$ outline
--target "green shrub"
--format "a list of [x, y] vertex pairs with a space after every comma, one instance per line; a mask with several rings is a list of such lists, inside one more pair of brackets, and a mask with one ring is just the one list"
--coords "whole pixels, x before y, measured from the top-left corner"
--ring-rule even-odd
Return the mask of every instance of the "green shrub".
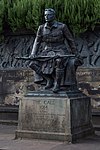
[[[38, 26], [44, 22], [44, 9], [47, 8], [54, 8], [56, 12], [57, 20], [65, 23], [69, 25], [72, 30], [75, 34], [80, 33], [85, 31], [89, 28], [94, 29], [95, 25], [98, 23], [100, 23], [100, 0], [8, 0], [0, 0], [0, 7], [2, 8], [0, 11], [0, 33], [2, 32], [3, 18], [5, 14], [5, 18], [10, 26], [10, 27], [12, 30], [14, 32], [19, 29], [23, 28], [26, 29], [32, 29], [35, 33], [38, 27]], [[5, 13], [4, 10], [4, 1], [5, 3]]]
[[12, 30], [15, 31], [17, 29], [26, 27], [25, 26], [26, 16], [28, 9], [28, 4], [29, 4], [28, 0], [16, 0], [18, 1], [14, 1], [12, 5], [9, 5], [8, 10], [8, 22], [11, 27]]
[[74, 33], [80, 33], [86, 31], [89, 27], [93, 29], [98, 22], [99, 24], [98, 19], [100, 19], [100, 0], [51, 0], [52, 2], [52, 4], [48, 3], [47, 6], [47, 7], [51, 6], [50, 7], [54, 6], [52, 7], [56, 10], [57, 14], [57, 18], [58, 20], [63, 22], [67, 24], [69, 24], [70, 28], [72, 29]]
[[4, 14], [4, 1], [2, 0], [0, 0], [0, 36], [1, 34], [0, 38], [1, 36], [0, 40], [2, 38], [3, 30], [3, 26]]
[[42, 23], [43, 19], [43, 11], [45, 7], [44, 6], [45, 3], [43, 2], [46, 0], [30, 0], [30, 4], [31, 8], [30, 10], [29, 8], [26, 16], [26, 23], [25, 21], [26, 28], [31, 29], [36, 32], [37, 29], [40, 24]]

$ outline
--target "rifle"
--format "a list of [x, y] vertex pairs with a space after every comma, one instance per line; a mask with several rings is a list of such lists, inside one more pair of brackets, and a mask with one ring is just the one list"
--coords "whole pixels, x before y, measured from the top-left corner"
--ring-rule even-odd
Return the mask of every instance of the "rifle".
[[69, 55], [62, 55], [48, 56], [42, 56], [32, 57], [34, 58], [30, 57], [17, 57], [15, 58], [21, 60], [25, 60], [28, 61], [26, 60], [36, 61], [36, 60], [40, 61], [44, 61], [54, 59], [62, 58], [71, 57], [75, 57], [75, 55], [71, 54]]

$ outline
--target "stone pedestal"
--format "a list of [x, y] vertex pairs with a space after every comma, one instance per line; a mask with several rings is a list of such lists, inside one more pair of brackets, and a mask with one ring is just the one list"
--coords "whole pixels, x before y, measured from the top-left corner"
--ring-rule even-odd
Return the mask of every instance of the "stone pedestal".
[[54, 140], [58, 140], [72, 142], [77, 139], [84, 136], [91, 134], [93, 131], [91, 119], [91, 109], [90, 98], [85, 95], [79, 91], [75, 91], [77, 92], [71, 92], [55, 94], [53, 93], [47, 92], [35, 92], [29, 93], [24, 97], [22, 101], [20, 101], [19, 112], [19, 116], [18, 129], [16, 132], [16, 138], [28, 138], [41, 139]]

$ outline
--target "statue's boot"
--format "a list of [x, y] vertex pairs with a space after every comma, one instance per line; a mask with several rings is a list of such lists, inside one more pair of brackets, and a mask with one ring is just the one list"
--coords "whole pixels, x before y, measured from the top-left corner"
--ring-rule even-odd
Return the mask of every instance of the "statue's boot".
[[45, 78], [47, 81], [47, 83], [45, 87], [44, 88], [44, 89], [48, 89], [52, 88], [54, 81], [52, 77], [45, 77]]
[[63, 74], [64, 74], [64, 70], [62, 69], [57, 69], [56, 72], [56, 77], [55, 81], [56, 79], [55, 85], [53, 89], [53, 92], [56, 93], [59, 91], [60, 91], [61, 82]]

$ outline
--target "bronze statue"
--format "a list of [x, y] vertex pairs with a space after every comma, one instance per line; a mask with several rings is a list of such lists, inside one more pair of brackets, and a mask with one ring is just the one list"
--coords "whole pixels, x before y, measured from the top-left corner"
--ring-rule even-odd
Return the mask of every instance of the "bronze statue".
[[[35, 40], [30, 58], [33, 58], [34, 61], [31, 62], [29, 67], [35, 71], [35, 80], [34, 82], [42, 85], [45, 84], [46, 84], [44, 88], [45, 90], [47, 89], [51, 90], [56, 93], [57, 92], [61, 90], [66, 90], [69, 88], [76, 87], [77, 84], [76, 79], [76, 71], [77, 67], [83, 63], [81, 59], [78, 55], [78, 54], [74, 40], [67, 26], [64, 24], [60, 22], [55, 21], [55, 12], [53, 9], [50, 8], [46, 9], [45, 10], [44, 15], [46, 23], [42, 25], [39, 26]], [[34, 58], [38, 58], [36, 61]], [[40, 56], [41, 59], [39, 59]]]

